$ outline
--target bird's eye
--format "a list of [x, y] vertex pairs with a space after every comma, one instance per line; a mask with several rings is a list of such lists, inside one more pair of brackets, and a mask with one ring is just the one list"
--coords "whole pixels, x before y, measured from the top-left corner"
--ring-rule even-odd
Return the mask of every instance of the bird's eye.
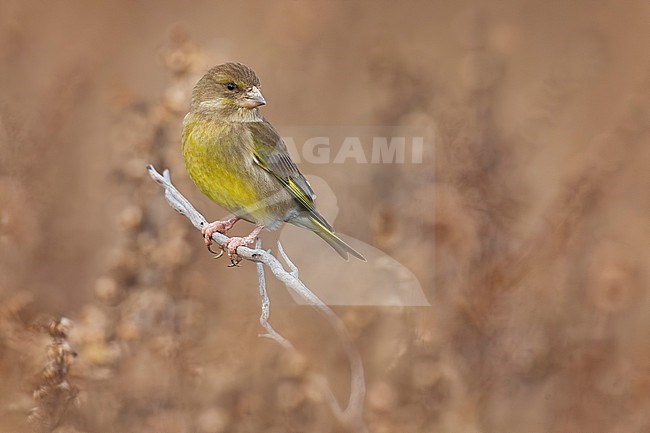
[[236, 83], [230, 82], [226, 84], [227, 89], [233, 91], [231, 90], [235, 90], [237, 87]]

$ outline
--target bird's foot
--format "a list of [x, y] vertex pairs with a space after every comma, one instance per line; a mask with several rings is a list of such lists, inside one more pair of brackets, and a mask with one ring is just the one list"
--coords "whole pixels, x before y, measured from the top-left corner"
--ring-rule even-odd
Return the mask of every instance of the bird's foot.
[[242, 259], [237, 253], [237, 248], [241, 246], [248, 246], [252, 244], [257, 238], [259, 234], [263, 228], [263, 226], [257, 226], [248, 236], [242, 237], [232, 237], [226, 240], [224, 244], [224, 248], [227, 249], [228, 256], [231, 262], [231, 266], [237, 266]]
[[248, 246], [254, 242], [256, 238], [251, 238], [248, 236], [244, 237], [231, 237], [225, 242], [224, 246], [228, 253], [228, 257], [231, 262], [231, 266], [237, 266], [242, 259], [237, 253], [237, 248], [241, 246]]
[[[218, 254], [211, 249], [212, 240], [212, 235], [217, 232], [226, 235], [227, 231], [230, 230], [239, 219], [238, 217], [233, 217], [229, 219], [222, 221], [216, 221], [207, 224], [201, 229], [207, 249], [214, 254]], [[224, 254], [222, 250], [217, 256], [217, 258]]]

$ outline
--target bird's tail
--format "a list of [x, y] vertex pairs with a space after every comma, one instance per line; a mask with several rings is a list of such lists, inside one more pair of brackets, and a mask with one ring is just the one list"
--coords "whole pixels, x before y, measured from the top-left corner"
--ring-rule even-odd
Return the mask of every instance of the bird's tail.
[[349, 258], [348, 253], [362, 261], [366, 261], [365, 257], [350, 246], [336, 235], [332, 229], [318, 220], [317, 218], [310, 214], [302, 215], [292, 220], [291, 223], [301, 227], [305, 228], [314, 232], [326, 242], [342, 257], [347, 261]]

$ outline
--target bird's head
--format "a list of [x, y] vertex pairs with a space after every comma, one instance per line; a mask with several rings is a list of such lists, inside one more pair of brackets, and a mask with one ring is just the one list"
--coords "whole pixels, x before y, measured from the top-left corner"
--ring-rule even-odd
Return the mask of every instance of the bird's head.
[[226, 63], [211, 68], [198, 82], [193, 90], [190, 110], [194, 112], [200, 112], [219, 117], [229, 121], [253, 121], [261, 119], [257, 107], [267, 104], [259, 89], [261, 83], [252, 69], [240, 63]]

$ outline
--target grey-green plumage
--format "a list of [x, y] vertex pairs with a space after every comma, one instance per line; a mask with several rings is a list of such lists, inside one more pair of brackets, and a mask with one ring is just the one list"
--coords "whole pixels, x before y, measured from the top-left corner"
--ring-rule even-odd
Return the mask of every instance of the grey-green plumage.
[[258, 107], [266, 102], [259, 91], [259, 81], [252, 70], [244, 65], [236, 63], [229, 63], [212, 68], [197, 84], [193, 92], [190, 110], [183, 123], [183, 153], [187, 170], [199, 189], [214, 201], [238, 217], [272, 230], [285, 222], [313, 231], [329, 244], [345, 259], [349, 253], [363, 261], [364, 257], [335, 235], [332, 227], [317, 211], [314, 204], [315, 195], [309, 184], [290, 157], [285, 144], [273, 126], [260, 115]]

